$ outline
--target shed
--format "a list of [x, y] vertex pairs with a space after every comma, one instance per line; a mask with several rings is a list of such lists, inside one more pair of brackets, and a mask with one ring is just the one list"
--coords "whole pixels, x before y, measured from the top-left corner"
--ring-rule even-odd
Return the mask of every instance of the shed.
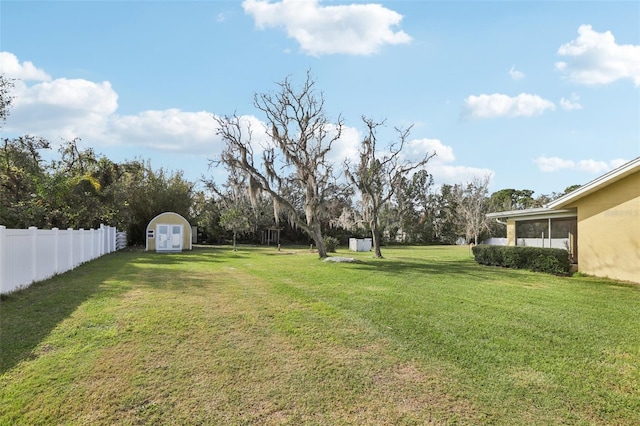
[[372, 238], [364, 238], [360, 239], [354, 238], [349, 238], [349, 248], [351, 251], [362, 252], [367, 252], [371, 250], [372, 246]]
[[164, 212], [153, 218], [149, 223], [146, 229], [146, 250], [160, 252], [179, 252], [192, 249], [192, 228], [188, 221], [182, 216], [173, 212]]

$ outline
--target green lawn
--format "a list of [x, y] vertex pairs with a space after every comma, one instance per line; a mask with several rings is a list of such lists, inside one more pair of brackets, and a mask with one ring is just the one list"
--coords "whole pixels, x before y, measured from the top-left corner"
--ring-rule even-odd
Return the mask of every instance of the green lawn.
[[561, 277], [475, 265], [467, 247], [382, 248], [386, 259], [373, 259], [370, 253], [351, 253], [341, 249], [336, 255], [357, 257], [361, 263], [323, 263], [305, 249], [240, 247], [238, 253], [225, 246], [161, 255], [134, 251], [113, 253], [0, 301], [0, 424], [364, 424], [640, 424], [640, 286], [586, 277]]

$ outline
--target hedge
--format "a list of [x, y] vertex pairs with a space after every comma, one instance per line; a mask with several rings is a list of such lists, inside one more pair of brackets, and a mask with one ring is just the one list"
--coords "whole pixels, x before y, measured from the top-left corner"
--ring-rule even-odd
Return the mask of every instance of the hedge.
[[543, 248], [520, 246], [509, 246], [477, 245], [472, 249], [476, 262], [483, 265], [496, 266], [519, 269], [527, 269], [536, 272], [543, 272], [558, 275], [570, 275], [572, 266], [568, 253], [565, 249]]

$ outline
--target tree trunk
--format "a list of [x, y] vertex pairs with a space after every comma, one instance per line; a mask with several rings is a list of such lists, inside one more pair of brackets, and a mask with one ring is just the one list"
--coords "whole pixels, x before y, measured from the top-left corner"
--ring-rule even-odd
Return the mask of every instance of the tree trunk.
[[381, 251], [381, 239], [379, 230], [377, 224], [377, 220], [375, 220], [370, 222], [370, 225], [372, 233], [372, 244], [375, 258], [383, 258]]
[[234, 230], [233, 235], [233, 251], [237, 251], [236, 240], [236, 234], [237, 234]]
[[318, 254], [320, 258], [324, 258], [328, 257], [321, 230], [319, 225], [314, 225], [312, 228], [312, 237], [315, 243], [318, 250]]

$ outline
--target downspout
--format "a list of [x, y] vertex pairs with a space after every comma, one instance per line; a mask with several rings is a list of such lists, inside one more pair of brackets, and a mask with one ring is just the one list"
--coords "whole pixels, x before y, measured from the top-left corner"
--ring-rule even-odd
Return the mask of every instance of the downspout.
[[[506, 226], [508, 226], [506, 222], [501, 222], [499, 218], [495, 218], [495, 221], [500, 224]], [[515, 245], [517, 245], [517, 238], [516, 241]], [[507, 240], [507, 246], [508, 244], [508, 238]], [[507, 231], [507, 235], [508, 237], [508, 233]]]
[[500, 219], [496, 218], [495, 220], [496, 222], [505, 226], [507, 226], [507, 223], [505, 222], [500, 221]]

